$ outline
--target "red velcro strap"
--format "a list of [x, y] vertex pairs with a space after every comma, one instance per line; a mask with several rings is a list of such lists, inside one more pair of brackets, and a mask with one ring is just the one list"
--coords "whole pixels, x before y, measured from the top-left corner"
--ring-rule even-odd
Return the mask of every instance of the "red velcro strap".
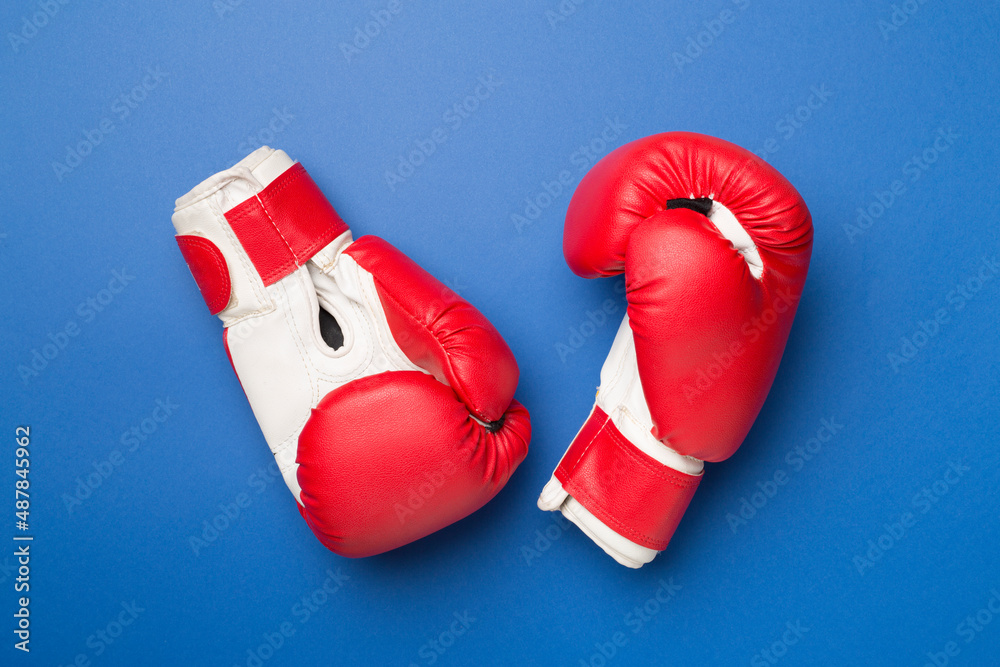
[[567, 492], [607, 526], [633, 542], [658, 551], [665, 549], [691, 500], [702, 477], [683, 473], [663, 465], [634, 446], [622, 435], [608, 416], [596, 406], [593, 412], [556, 469], [555, 475]]
[[182, 253], [212, 315], [219, 314], [228, 304], [231, 297], [231, 281], [226, 261], [218, 247], [206, 238], [190, 235], [177, 235], [176, 240]]
[[318, 251], [349, 228], [341, 219], [303, 167], [297, 162], [273, 181], [260, 193], [226, 212], [225, 216], [266, 286], [273, 284], [291, 273], [306, 262]]

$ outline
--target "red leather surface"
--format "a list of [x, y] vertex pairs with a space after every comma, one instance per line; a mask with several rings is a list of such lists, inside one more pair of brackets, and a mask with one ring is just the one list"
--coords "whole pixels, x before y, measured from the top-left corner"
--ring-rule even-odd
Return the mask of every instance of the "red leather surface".
[[268, 185], [257, 197], [252, 197], [225, 213], [226, 218], [254, 265], [265, 285], [271, 285], [300, 267], [319, 250], [348, 229], [301, 164], [296, 163]]
[[378, 237], [366, 236], [355, 241], [345, 252], [372, 275], [394, 339], [410, 360], [450, 386], [473, 414], [485, 421], [497, 421], [508, 408], [517, 386], [519, 371], [513, 354], [497, 330], [478, 310], [441, 283], [393, 246]]
[[231, 280], [227, 264], [223, 255], [216, 245], [206, 238], [192, 235], [176, 235], [176, 240], [194, 278], [210, 311], [214, 315], [222, 311], [229, 303], [231, 296]]
[[633, 542], [658, 551], [664, 550], [689, 504], [702, 477], [685, 474], [664, 466], [629, 443], [606, 414], [597, 406], [569, 448], [554, 473], [566, 491], [606, 525]]
[[492, 434], [471, 417], [467, 408], [450, 388], [426, 374], [415, 371], [396, 371], [365, 377], [330, 392], [315, 408], [299, 439], [298, 457], [303, 517], [323, 544], [342, 556], [362, 557], [381, 553], [419, 539], [472, 513], [494, 497], [526, 455], [531, 430], [527, 411], [516, 401], [510, 404], [503, 427]]
[[[654, 423], [653, 434], [681, 453], [714, 462], [728, 458], [744, 440], [773, 382], [807, 273], [812, 244], [811, 216], [798, 193], [778, 172], [751, 153], [725, 141], [692, 133], [666, 133], [631, 142], [606, 156], [583, 178], [570, 203], [565, 225], [564, 252], [571, 268], [581, 276], [594, 277], [625, 273], [628, 309], [641, 381]], [[665, 210], [667, 200], [691, 197], [711, 197], [729, 208], [756, 244], [764, 267], [760, 279], [753, 278], [744, 259], [704, 215], [685, 209]]]

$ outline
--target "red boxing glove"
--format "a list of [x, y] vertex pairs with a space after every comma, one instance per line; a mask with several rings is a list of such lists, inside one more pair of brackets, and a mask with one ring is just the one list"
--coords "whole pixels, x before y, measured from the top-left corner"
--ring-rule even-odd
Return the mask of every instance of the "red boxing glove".
[[373, 236], [353, 241], [351, 233], [302, 167], [282, 152], [264, 146], [227, 171], [214, 175], [178, 201], [173, 220], [181, 249], [211, 311], [223, 320], [226, 349], [268, 444], [306, 522], [324, 545], [343, 556], [360, 557], [381, 553], [423, 537], [476, 511], [501, 489], [527, 453], [531, 427], [527, 411], [513, 397], [519, 375], [514, 356], [498, 332], [481, 313], [386, 242]]
[[639, 568], [667, 546], [703, 474], [703, 461], [721, 461], [731, 456], [743, 441], [762, 406], [777, 371], [808, 270], [813, 237], [811, 217], [800, 195], [777, 171], [751, 153], [728, 142], [699, 134], [676, 132], [652, 136], [629, 143], [606, 156], [583, 178], [569, 205], [564, 232], [564, 254], [573, 272], [588, 278], [625, 274], [627, 312], [601, 373], [601, 384], [593, 411], [563, 457], [537, 502], [542, 510], [559, 510], [618, 562]]

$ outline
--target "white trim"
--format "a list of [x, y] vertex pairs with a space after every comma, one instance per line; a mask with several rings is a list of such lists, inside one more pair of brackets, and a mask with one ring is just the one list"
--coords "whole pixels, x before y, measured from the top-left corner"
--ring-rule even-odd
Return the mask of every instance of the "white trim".
[[725, 238], [731, 242], [746, 262], [754, 278], [760, 279], [763, 272], [763, 263], [758, 250], [750, 235], [732, 212], [721, 203], [713, 199], [713, 203], [708, 215], [710, 220]]

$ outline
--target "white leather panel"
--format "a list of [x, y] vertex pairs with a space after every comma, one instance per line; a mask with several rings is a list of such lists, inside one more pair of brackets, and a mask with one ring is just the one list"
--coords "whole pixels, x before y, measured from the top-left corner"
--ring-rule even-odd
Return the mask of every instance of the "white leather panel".
[[[311, 262], [267, 289], [275, 308], [230, 329], [229, 346], [234, 365], [267, 442], [278, 463], [288, 487], [300, 502], [300, 489], [296, 478], [298, 438], [314, 407], [329, 392], [353, 380], [391, 370], [422, 370], [411, 362], [396, 344], [388, 327], [372, 276], [342, 251], [346, 245], [342, 236], [321, 252], [336, 258], [326, 274]], [[324, 342], [318, 329], [320, 303], [340, 324], [344, 337], [344, 345], [335, 351]], [[248, 335], [235, 336], [244, 326]]]

